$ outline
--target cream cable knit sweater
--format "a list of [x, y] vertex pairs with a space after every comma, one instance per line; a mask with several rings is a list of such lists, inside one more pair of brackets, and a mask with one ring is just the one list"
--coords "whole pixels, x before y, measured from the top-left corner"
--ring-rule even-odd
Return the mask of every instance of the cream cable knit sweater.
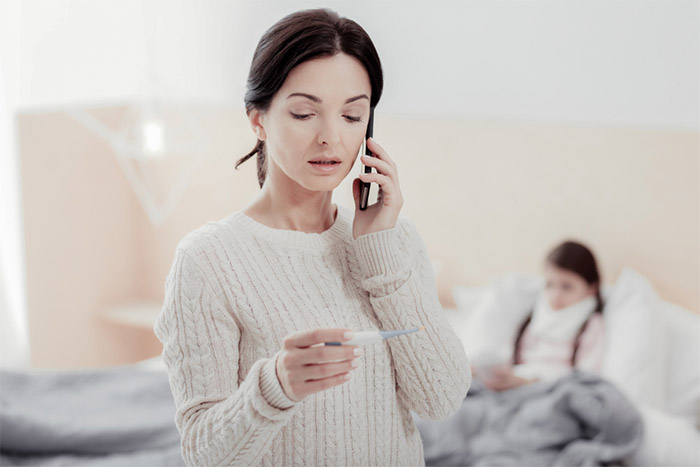
[[[194, 231], [180, 242], [167, 282], [164, 306], [154, 330], [164, 345], [163, 354], [177, 408], [176, 423], [182, 437], [183, 457], [189, 466], [244, 465], [284, 466], [291, 465], [365, 466], [424, 465], [422, 443], [409, 410], [426, 419], [442, 419], [456, 412], [470, 385], [471, 375], [463, 346], [442, 315], [427, 251], [413, 223], [401, 217], [395, 228], [352, 238], [353, 212], [340, 206], [333, 227], [320, 234], [272, 229], [239, 212]], [[424, 332], [398, 337], [367, 347], [348, 383], [311, 395], [297, 404], [287, 398], [275, 374], [275, 358], [286, 335], [317, 327], [346, 327], [356, 331], [407, 328], [424, 325]]]

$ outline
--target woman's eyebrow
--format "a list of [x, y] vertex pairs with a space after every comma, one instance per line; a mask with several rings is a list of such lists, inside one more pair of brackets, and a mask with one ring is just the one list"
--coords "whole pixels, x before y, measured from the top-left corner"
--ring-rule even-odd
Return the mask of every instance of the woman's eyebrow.
[[[316, 96], [304, 93], [295, 92], [290, 94], [286, 99], [297, 96], [304, 97], [316, 103], [321, 103], [323, 100]], [[363, 98], [369, 100], [369, 98], [366, 94], [362, 94], [357, 96], [349, 98], [344, 103], [347, 104], [358, 100]]]
[[363, 94], [347, 99], [345, 102], [345, 104], [347, 104], [358, 100], [363, 98], [368, 100], [369, 102], [369, 98], [367, 95]]

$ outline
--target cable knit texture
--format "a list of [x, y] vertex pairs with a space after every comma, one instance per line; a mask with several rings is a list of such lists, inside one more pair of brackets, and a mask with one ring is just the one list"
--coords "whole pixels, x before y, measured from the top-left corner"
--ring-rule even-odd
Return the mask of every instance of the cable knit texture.
[[[176, 423], [182, 438], [182, 455], [189, 466], [253, 465], [272, 466], [364, 466], [424, 465], [421, 440], [409, 410], [426, 419], [443, 419], [457, 411], [472, 380], [464, 348], [442, 314], [431, 266], [424, 244], [412, 222], [401, 217], [395, 228], [352, 238], [353, 212], [339, 205], [333, 227], [319, 234], [272, 229], [239, 212], [194, 231], [179, 243], [166, 286], [165, 303], [154, 330], [164, 345], [163, 354], [177, 408]], [[359, 366], [346, 383], [295, 402], [287, 397], [275, 373], [275, 359], [286, 335], [318, 327], [345, 327], [356, 331], [402, 329], [425, 325], [425, 331], [398, 337], [366, 347]]]

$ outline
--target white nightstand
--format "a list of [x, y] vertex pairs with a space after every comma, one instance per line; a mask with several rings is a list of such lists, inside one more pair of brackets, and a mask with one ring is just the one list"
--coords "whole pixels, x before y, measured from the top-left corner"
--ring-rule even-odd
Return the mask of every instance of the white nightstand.
[[108, 308], [101, 313], [102, 317], [112, 322], [129, 326], [152, 330], [154, 326], [157, 316], [161, 313], [162, 306], [162, 302], [134, 302]]

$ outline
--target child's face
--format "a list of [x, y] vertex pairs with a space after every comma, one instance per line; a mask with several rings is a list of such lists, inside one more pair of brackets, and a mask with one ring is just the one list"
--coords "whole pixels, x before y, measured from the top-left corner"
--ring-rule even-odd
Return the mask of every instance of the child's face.
[[556, 311], [569, 306], [587, 297], [595, 294], [597, 290], [597, 285], [590, 285], [579, 275], [571, 271], [560, 268], [552, 264], [546, 264], [544, 274], [546, 281], [546, 295], [551, 308]]
[[[371, 86], [368, 74], [362, 64], [353, 57], [340, 53], [334, 56], [309, 60], [292, 69], [282, 86], [275, 95], [267, 111], [259, 115], [259, 123], [264, 134], [269, 164], [275, 164], [277, 168], [268, 168], [268, 174], [273, 170], [283, 179], [282, 183], [297, 185], [311, 191], [330, 191], [337, 187], [352, 168], [364, 138], [369, 116]], [[334, 164], [319, 164], [312, 161], [334, 159]]]

